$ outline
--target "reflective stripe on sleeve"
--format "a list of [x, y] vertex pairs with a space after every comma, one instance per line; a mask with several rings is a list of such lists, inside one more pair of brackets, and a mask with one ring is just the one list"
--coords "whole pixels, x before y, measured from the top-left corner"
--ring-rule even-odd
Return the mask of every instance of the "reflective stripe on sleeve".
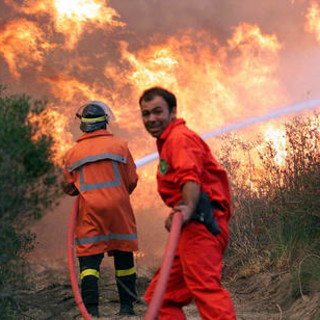
[[100, 235], [91, 237], [81, 238], [75, 239], [75, 243], [76, 245], [80, 245], [96, 243], [101, 241], [118, 240], [137, 240], [137, 233], [131, 234], [118, 234], [110, 233], [112, 234], [104, 235]]
[[93, 269], [86, 269], [82, 271], [80, 275], [81, 279], [81, 281], [84, 277], [89, 276], [96, 276], [94, 277], [99, 278], [99, 272], [97, 270]]
[[136, 270], [135, 271], [135, 267], [131, 267], [133, 268], [122, 270], [115, 270], [115, 274], [117, 277], [121, 277], [128, 276], [134, 274], [135, 274]]

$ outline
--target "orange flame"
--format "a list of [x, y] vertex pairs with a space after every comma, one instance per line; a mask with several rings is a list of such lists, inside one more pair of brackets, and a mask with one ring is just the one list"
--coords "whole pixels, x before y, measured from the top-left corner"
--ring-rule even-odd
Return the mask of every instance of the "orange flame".
[[320, 6], [318, 3], [314, 2], [312, 2], [310, 7], [309, 8], [306, 16], [307, 20], [305, 27], [306, 31], [311, 33], [315, 34], [317, 41], [320, 42]]
[[45, 39], [45, 34], [35, 23], [22, 18], [8, 22], [3, 31], [0, 32], [0, 54], [2, 54], [8, 65], [10, 71], [15, 78], [19, 78], [20, 76], [18, 69], [24, 68], [37, 61], [37, 68], [41, 70], [41, 65], [45, 54], [51, 46]]
[[285, 163], [285, 159], [287, 155], [286, 146], [286, 136], [284, 128], [282, 129], [277, 128], [276, 129], [274, 125], [267, 125], [267, 126], [264, 132], [265, 141], [271, 143], [276, 153], [274, 160], [276, 165], [281, 166]]
[[29, 118], [30, 123], [37, 123], [40, 129], [34, 134], [33, 139], [37, 140], [42, 135], [49, 135], [53, 137], [52, 160], [58, 165], [62, 166], [62, 155], [64, 155], [68, 149], [72, 147], [73, 143], [72, 135], [71, 135], [69, 127], [69, 121], [68, 117], [55, 110], [53, 108], [42, 111], [40, 114], [32, 114]]
[[[154, 45], [134, 53], [129, 51], [126, 43], [122, 42], [121, 47], [122, 64], [121, 70], [112, 64], [107, 64], [104, 74], [109, 79], [114, 82], [114, 90], [109, 90], [98, 83], [87, 84], [75, 78], [61, 74], [43, 79], [51, 85], [51, 93], [57, 98], [66, 103], [74, 105], [73, 117], [77, 107], [87, 100], [102, 100], [109, 104], [115, 114], [119, 127], [131, 131], [141, 128], [142, 123], [140, 118], [137, 100], [143, 89], [153, 85], [161, 85], [174, 91], [178, 98], [178, 111], [180, 116], [185, 117], [192, 128], [200, 133], [226, 123], [239, 117], [242, 108], [255, 109], [257, 104], [267, 107], [271, 104], [276, 105], [284, 99], [282, 89], [274, 75], [277, 65], [277, 55], [281, 46], [274, 35], [263, 35], [258, 27], [242, 24], [236, 28], [233, 36], [228, 42], [228, 46], [218, 48], [215, 40], [207, 33], [203, 32], [194, 35], [191, 31], [186, 32], [178, 39], [173, 37], [166, 39], [162, 45]], [[142, 156], [146, 154], [146, 146], [150, 146], [150, 150], [154, 150], [154, 142], [150, 139], [136, 136], [132, 143], [135, 156]], [[124, 87], [130, 84], [131, 92], [127, 95], [123, 93]], [[268, 92], [273, 92], [272, 97]]]
[[71, 0], [67, 1], [63, 0], [54, 0], [54, 6], [56, 14], [56, 18], [55, 22], [57, 31], [63, 33], [66, 37], [66, 45], [68, 49], [72, 49], [82, 33], [85, 27], [90, 28], [86, 31], [91, 31], [95, 28], [102, 28], [106, 26], [113, 27], [121, 27], [125, 24], [116, 20], [119, 16], [113, 8], [105, 6], [105, 0]]
[[55, 97], [59, 98], [63, 101], [68, 102], [73, 102], [75, 106], [80, 106], [82, 101], [89, 100], [103, 100], [103, 94], [98, 93], [99, 88], [93, 88], [91, 86], [80, 81], [75, 78], [68, 77], [61, 75], [56, 75], [58, 76], [43, 79], [47, 82], [51, 84], [51, 92]]
[[[227, 47], [218, 47], [216, 42], [208, 33], [202, 32], [194, 35], [190, 30], [179, 37], [173, 37], [166, 39], [162, 45], [157, 44], [134, 53], [128, 51], [127, 44], [122, 42], [122, 60], [121, 70], [107, 65], [105, 69], [105, 75], [115, 81], [118, 89], [127, 83], [131, 84], [135, 101], [144, 88], [149, 86], [158, 85], [166, 87], [176, 93], [178, 100], [178, 112], [180, 116], [187, 118], [189, 126], [198, 131], [202, 132], [224, 124], [237, 116], [244, 108], [255, 109], [257, 104], [267, 107], [283, 102], [284, 96], [282, 88], [274, 75], [277, 68], [277, 55], [281, 46], [275, 36], [263, 35], [258, 27], [242, 24], [236, 28], [235, 32]], [[123, 65], [127, 65], [127, 70], [123, 70]], [[269, 92], [275, 93], [271, 97]]]
[[109, 1], [101, 0], [51, 0], [47, 1], [35, 0], [31, 0], [27, 2], [22, 6], [17, 5], [13, 0], [6, 0], [6, 3], [13, 7], [17, 12], [21, 12], [28, 15], [33, 15], [37, 14], [48, 15], [53, 20], [56, 32], [64, 34], [66, 41], [66, 49], [71, 50], [79, 40], [84, 31], [91, 32], [96, 28], [105, 28], [122, 27], [126, 24], [118, 20], [119, 14], [112, 8], [107, 5]]
[[[134, 127], [137, 123], [136, 118], [134, 114], [130, 109], [125, 110], [119, 102], [115, 107], [110, 101], [117, 101], [116, 94], [111, 92], [97, 84], [93, 84], [89, 85], [76, 79], [72, 77], [68, 77], [61, 74], [54, 77], [44, 78], [44, 81], [48, 82], [51, 86], [51, 92], [55, 97], [60, 99], [65, 102], [73, 104], [73, 112], [72, 116], [74, 116], [77, 109], [85, 102], [91, 100], [99, 100], [104, 102], [108, 104], [112, 110], [119, 125], [123, 125], [128, 126], [129, 123], [132, 123]], [[123, 124], [125, 120], [127, 123]]]

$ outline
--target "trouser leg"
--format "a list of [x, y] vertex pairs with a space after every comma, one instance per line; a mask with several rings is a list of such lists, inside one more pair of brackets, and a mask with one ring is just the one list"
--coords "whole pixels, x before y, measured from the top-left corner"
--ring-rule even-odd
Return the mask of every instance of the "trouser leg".
[[127, 308], [124, 306], [128, 306], [128, 313], [133, 312], [133, 302], [137, 299], [136, 288], [136, 273], [134, 264], [133, 253], [131, 252], [118, 251], [114, 251], [114, 256], [115, 276], [117, 284], [118, 291], [121, 308], [120, 311]]
[[[181, 241], [181, 259], [186, 283], [192, 294], [199, 311], [202, 320], [235, 320], [236, 318], [234, 307], [230, 295], [227, 290], [222, 287], [221, 282], [222, 264], [223, 254], [227, 240], [227, 234], [223, 234], [216, 236], [212, 236], [203, 225], [194, 223], [185, 226]], [[224, 229], [223, 221], [219, 225]]]
[[100, 269], [100, 265], [105, 254], [99, 254], [97, 255], [79, 257], [80, 270], [81, 284], [81, 291], [82, 299], [88, 311], [91, 315], [98, 316], [99, 295], [98, 284], [99, 275]]
[[[160, 320], [186, 320], [186, 317], [182, 308], [187, 305], [192, 301], [192, 296], [184, 281], [182, 268], [180, 258], [179, 249], [178, 247], [172, 266], [166, 288], [162, 303], [159, 310], [158, 316]], [[146, 302], [149, 304], [150, 303], [159, 279], [160, 269], [159, 269], [154, 276], [151, 281], [147, 289], [144, 297]]]

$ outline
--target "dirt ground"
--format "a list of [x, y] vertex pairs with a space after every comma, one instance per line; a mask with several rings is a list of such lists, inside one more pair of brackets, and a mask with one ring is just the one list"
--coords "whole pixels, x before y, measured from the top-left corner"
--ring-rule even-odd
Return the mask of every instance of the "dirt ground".
[[[234, 280], [224, 280], [223, 284], [230, 291], [235, 307], [238, 320], [320, 320], [320, 292], [310, 296], [303, 294], [295, 298], [292, 297], [292, 289], [289, 275], [285, 273], [279, 274], [264, 274], [258, 274], [245, 278]], [[18, 300], [23, 310], [17, 319], [54, 320], [80, 320], [82, 317], [75, 302], [69, 279], [69, 275], [66, 270], [52, 269], [48, 267], [34, 268], [33, 289], [18, 292]], [[142, 319], [147, 306], [142, 302], [135, 304], [136, 316], [127, 317], [115, 315], [119, 309], [119, 305], [115, 282], [113, 278], [113, 271], [110, 267], [101, 269], [100, 288], [100, 319], [128, 319], [133, 320]], [[141, 298], [151, 278], [153, 271], [139, 269], [137, 284], [137, 291]], [[191, 304], [184, 309], [188, 319], [200, 319], [195, 305]]]

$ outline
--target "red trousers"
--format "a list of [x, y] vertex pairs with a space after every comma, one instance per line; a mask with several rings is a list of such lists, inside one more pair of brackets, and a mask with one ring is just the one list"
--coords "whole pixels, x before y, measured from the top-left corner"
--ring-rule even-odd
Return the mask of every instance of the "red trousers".
[[[216, 217], [222, 232], [217, 237], [208, 232], [205, 226], [197, 222], [190, 222], [186, 225], [182, 229], [177, 249], [163, 301], [159, 311], [159, 320], [183, 320], [187, 318], [181, 308], [194, 300], [198, 309], [201, 319], [210, 320], [235, 320], [236, 316], [230, 295], [226, 289], [222, 288], [221, 284], [222, 262], [223, 255], [227, 245], [229, 236], [227, 221], [222, 217]], [[154, 276], [145, 294], [145, 299], [148, 304], [150, 302], [159, 276], [159, 269]]]

